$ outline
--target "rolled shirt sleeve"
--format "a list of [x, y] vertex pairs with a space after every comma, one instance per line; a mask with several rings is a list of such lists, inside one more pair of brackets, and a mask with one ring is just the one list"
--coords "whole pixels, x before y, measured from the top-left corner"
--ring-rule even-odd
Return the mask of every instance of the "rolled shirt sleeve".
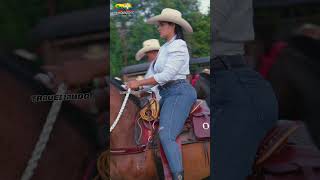
[[174, 40], [168, 47], [168, 51], [167, 49], [168, 55], [168, 59], [161, 73], [158, 73], [153, 76], [156, 81], [160, 84], [164, 84], [168, 81], [173, 80], [176, 75], [178, 74], [180, 70], [186, 63], [189, 60], [188, 57], [189, 56], [187, 46], [185, 42], [186, 41], [178, 40]]

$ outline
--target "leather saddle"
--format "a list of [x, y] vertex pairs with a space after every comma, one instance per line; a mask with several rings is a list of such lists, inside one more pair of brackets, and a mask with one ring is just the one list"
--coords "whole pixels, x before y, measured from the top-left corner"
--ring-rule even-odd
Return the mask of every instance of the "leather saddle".
[[276, 125], [269, 131], [260, 144], [256, 157], [255, 166], [259, 166], [260, 165], [265, 161], [274, 153], [279, 149], [281, 149], [287, 142], [289, 136], [298, 129], [301, 124], [297, 122], [289, 121], [277, 121]]
[[301, 146], [293, 144], [289, 144], [287, 141], [288, 137], [297, 129], [302, 125], [298, 122], [288, 121], [278, 121], [275, 127], [271, 130], [269, 132], [262, 141], [257, 154], [255, 163], [253, 167], [253, 174], [247, 178], [250, 180], [297, 180], [308, 179], [313, 180], [320, 179], [320, 151], [312, 147], [308, 146]]
[[199, 140], [209, 140], [210, 138], [210, 110], [205, 100], [200, 100], [198, 99], [191, 109], [187, 123], [191, 123], [192, 125], [194, 134], [198, 141]]
[[[185, 123], [183, 132], [193, 131], [189, 133], [189, 135], [188, 139], [192, 139], [195, 141], [200, 140], [198, 141], [208, 140], [209, 142], [210, 136], [210, 110], [208, 106], [204, 100], [202, 100], [198, 99], [193, 105], [189, 114], [189, 116]], [[140, 118], [146, 121], [153, 121], [158, 119], [160, 110], [159, 104], [155, 98], [151, 98], [143, 107], [139, 112]]]
[[320, 179], [320, 154], [319, 150], [311, 147], [294, 145], [290, 144], [286, 144], [258, 167], [254, 169], [255, 174], [249, 177], [248, 180], [262, 180], [260, 179], [267, 180], [316, 180]]

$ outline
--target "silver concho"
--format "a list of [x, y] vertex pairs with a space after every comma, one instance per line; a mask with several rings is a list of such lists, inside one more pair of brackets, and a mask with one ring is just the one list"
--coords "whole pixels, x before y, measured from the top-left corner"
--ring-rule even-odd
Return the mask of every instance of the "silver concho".
[[205, 129], [206, 130], [210, 128], [210, 127], [209, 123], [206, 122], [202, 124], [204, 130]]

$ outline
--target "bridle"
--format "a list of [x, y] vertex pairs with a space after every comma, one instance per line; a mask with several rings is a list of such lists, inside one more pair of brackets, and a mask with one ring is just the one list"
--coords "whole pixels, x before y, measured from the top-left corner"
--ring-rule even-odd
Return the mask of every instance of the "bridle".
[[[151, 129], [151, 133], [149, 130], [148, 140], [147, 143], [140, 145], [135, 146], [137, 147], [132, 147], [114, 148], [110, 148], [110, 153], [113, 155], [121, 155], [136, 154], [140, 153], [145, 152], [149, 144], [152, 142], [155, 132], [154, 124], [153, 124]], [[110, 134], [117, 125], [120, 120], [120, 118], [122, 115], [128, 100], [129, 96], [133, 91], [129, 88], [126, 92], [126, 94], [118, 114], [115, 120], [110, 128]], [[137, 118], [137, 121], [140, 121], [141, 118]]]

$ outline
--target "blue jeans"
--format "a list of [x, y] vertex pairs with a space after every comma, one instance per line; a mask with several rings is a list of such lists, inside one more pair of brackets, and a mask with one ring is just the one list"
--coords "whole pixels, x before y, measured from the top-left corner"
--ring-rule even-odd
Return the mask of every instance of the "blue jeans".
[[160, 105], [161, 109], [160, 114], [160, 120], [159, 137], [164, 151], [168, 161], [172, 173], [175, 173], [183, 171], [182, 154], [176, 141], [177, 136], [180, 134], [183, 128], [192, 106], [196, 101], [197, 96], [194, 88], [186, 81], [182, 80], [180, 83], [174, 84], [167, 88], [163, 89], [159, 92], [161, 96]]
[[213, 59], [224, 63], [227, 68], [214, 71], [216, 62], [211, 62], [211, 70], [212, 74], [211, 79], [211, 111], [212, 123], [211, 135], [212, 139], [211, 143], [213, 152], [212, 159], [212, 171], [211, 175], [213, 180], [245, 180], [247, 176], [251, 173], [251, 170], [259, 144], [268, 130], [274, 125], [278, 118], [278, 104], [271, 85], [259, 74], [246, 65], [235, 67], [230, 66], [230, 62], [239, 62], [245, 64], [244, 57], [240, 56], [223, 56], [218, 59]]

